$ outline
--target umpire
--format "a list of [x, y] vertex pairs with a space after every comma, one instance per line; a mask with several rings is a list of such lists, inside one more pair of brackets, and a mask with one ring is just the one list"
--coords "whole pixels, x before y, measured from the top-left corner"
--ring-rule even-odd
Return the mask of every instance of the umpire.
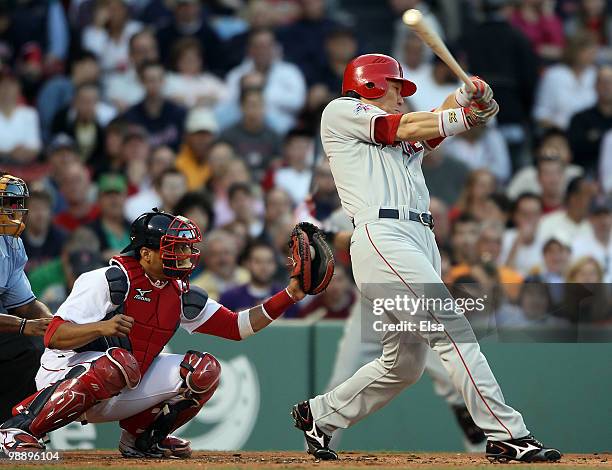
[[25, 202], [29, 194], [26, 184], [22, 179], [0, 172], [0, 313], [0, 368], [3, 378], [0, 387], [0, 423], [12, 416], [11, 407], [36, 391], [34, 377], [38, 369], [43, 347], [41, 339], [52, 317], [47, 307], [36, 299], [31, 289], [30, 284], [24, 272], [24, 268], [27, 258], [22, 240], [19, 238], [25, 227], [26, 213]]

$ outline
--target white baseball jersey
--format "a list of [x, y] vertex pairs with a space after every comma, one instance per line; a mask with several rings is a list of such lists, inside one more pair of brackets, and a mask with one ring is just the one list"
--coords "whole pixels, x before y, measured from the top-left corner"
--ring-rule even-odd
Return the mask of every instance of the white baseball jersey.
[[324, 151], [329, 159], [332, 172], [343, 207], [352, 218], [360, 210], [371, 207], [395, 208], [401, 206], [407, 206], [417, 211], [427, 211], [429, 207], [429, 194], [422, 171], [421, 164], [426, 150], [421, 142], [410, 143], [403, 142], [393, 146], [387, 146], [376, 143], [374, 126], [377, 118], [388, 114], [372, 104], [366, 104], [355, 98], [341, 97], [329, 103], [322, 114], [321, 133]]

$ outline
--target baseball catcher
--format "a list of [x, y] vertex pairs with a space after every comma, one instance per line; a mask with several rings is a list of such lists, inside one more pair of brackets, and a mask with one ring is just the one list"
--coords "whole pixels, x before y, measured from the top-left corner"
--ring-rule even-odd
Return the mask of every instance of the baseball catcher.
[[[233, 312], [208, 297], [207, 292], [189, 285], [189, 276], [198, 263], [199, 253], [195, 246], [202, 238], [198, 227], [187, 218], [154, 210], [138, 217], [131, 226], [131, 243], [105, 267], [84, 274], [78, 278], [70, 295], [57, 311], [44, 337], [46, 348], [36, 379], [38, 392], [13, 407], [14, 416], [0, 426], [0, 445], [4, 451], [44, 449], [44, 435], [73, 421], [94, 422], [119, 421], [122, 431], [118, 449], [124, 457], [186, 458], [191, 455], [190, 442], [170, 434], [194, 417], [214, 394], [222, 372], [219, 362], [211, 353], [192, 349], [183, 355], [160, 353], [180, 326], [190, 333], [200, 333], [236, 340], [245, 339], [268, 325], [308, 293], [324, 290], [329, 282], [333, 268], [331, 253], [314, 228], [311, 238], [305, 230], [296, 228], [291, 241], [293, 248], [293, 267], [289, 286], [261, 304], [239, 312]], [[319, 260], [326, 265], [325, 275], [320, 275]]]

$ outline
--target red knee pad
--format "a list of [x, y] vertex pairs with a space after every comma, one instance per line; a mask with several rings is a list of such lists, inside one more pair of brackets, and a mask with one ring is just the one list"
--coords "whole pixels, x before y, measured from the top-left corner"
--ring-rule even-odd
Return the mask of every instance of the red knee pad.
[[203, 353], [191, 350], [185, 354], [183, 361], [180, 363], [180, 373], [185, 382], [187, 388], [196, 394], [202, 394], [206, 393], [212, 395], [212, 392], [217, 388], [221, 372], [221, 365], [215, 357], [208, 353]]
[[[126, 350], [119, 348], [110, 348], [105, 354], [89, 364], [84, 364], [74, 367], [74, 376], [60, 382], [32, 421], [30, 430], [35, 436], [39, 436], [63, 426], [73, 421], [99, 401], [107, 399], [118, 394], [124, 387], [135, 388], [140, 380], [140, 370], [135, 358]], [[82, 368], [82, 372], [77, 372], [78, 367]]]

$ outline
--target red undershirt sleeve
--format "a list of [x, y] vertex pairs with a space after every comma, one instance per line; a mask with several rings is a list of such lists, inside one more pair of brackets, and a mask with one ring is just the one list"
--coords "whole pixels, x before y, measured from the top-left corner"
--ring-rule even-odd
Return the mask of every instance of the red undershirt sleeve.
[[197, 328], [195, 330], [196, 332], [238, 341], [242, 339], [240, 333], [238, 325], [238, 314], [230, 310], [223, 306], [221, 306], [207, 321]]
[[376, 117], [374, 125], [375, 126], [374, 135], [376, 143], [384, 145], [393, 145], [396, 141], [397, 131], [403, 114], [389, 114]]
[[57, 329], [60, 325], [67, 322], [67, 321], [58, 316], [54, 316], [48, 326], [43, 339], [45, 347], [49, 347], [50, 341]]

